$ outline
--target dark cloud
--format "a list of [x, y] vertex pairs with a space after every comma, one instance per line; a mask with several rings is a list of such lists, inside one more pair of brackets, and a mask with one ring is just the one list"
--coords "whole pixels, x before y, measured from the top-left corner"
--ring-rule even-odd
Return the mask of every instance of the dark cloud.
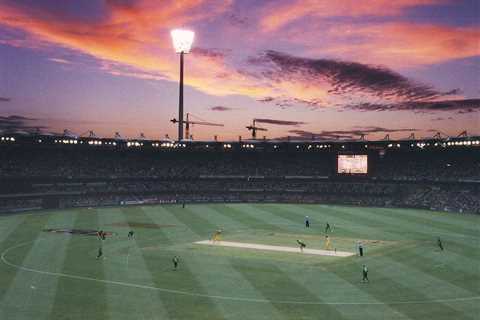
[[391, 111], [406, 110], [420, 112], [449, 111], [455, 111], [459, 113], [470, 113], [480, 110], [480, 99], [465, 99], [461, 100], [454, 100], [432, 101], [412, 101], [400, 103], [384, 104], [380, 104], [364, 103], [356, 105], [345, 106], [349, 109], [364, 111]]
[[6, 97], [0, 97], [0, 102], [7, 102], [11, 101], [11, 99]]
[[234, 108], [223, 106], [214, 106], [209, 109], [212, 111], [230, 111], [234, 109]]
[[230, 14], [226, 17], [231, 25], [240, 27], [244, 27], [248, 25], [248, 20], [246, 17], [242, 17], [236, 14], [232, 13], [233, 14]]
[[9, 116], [0, 116], [0, 121], [8, 122], [9, 121], [13, 121], [11, 122], [18, 121], [34, 121], [38, 119], [30, 118], [26, 117], [17, 115], [11, 115]]
[[308, 100], [296, 98], [295, 98], [292, 100], [296, 103], [298, 103], [306, 105], [313, 108], [321, 107], [321, 100], [319, 99], [312, 99]]
[[411, 128], [398, 128], [394, 129], [372, 126], [368, 126], [366, 127], [355, 127], [350, 130], [325, 130], [318, 132], [314, 132], [302, 130], [289, 130], [288, 132], [296, 135], [292, 138], [309, 139], [328, 140], [357, 139], [363, 135], [366, 135], [374, 133], [384, 133], [382, 134], [405, 132], [415, 132], [419, 129]]
[[0, 116], [0, 131], [5, 133], [26, 132], [36, 132], [48, 128], [42, 125], [36, 125], [37, 119], [30, 118], [22, 116], [14, 115], [8, 116]]
[[441, 117], [438, 117], [430, 119], [433, 121], [440, 121], [449, 120], [453, 120], [453, 117], [446, 117], [448, 118]]
[[209, 48], [195, 47], [191, 49], [191, 53], [195, 55], [204, 57], [212, 59], [224, 59], [226, 55], [227, 55], [232, 51], [228, 49]]
[[[302, 130], [291, 130], [288, 132], [296, 135], [290, 138], [305, 140], [311, 140], [309, 139], [319, 140], [329, 140], [350, 139], [354, 139], [356, 135], [349, 134], [345, 132], [343, 133], [339, 131], [328, 131], [314, 132]], [[279, 139], [284, 139], [287, 137], [283, 137]]]
[[418, 129], [412, 128], [386, 128], [374, 126], [367, 126], [365, 127], [354, 127], [355, 129], [360, 131], [363, 133], [378, 133], [376, 132], [385, 133], [406, 132], [408, 132], [418, 131]]
[[258, 123], [264, 123], [277, 125], [290, 126], [296, 126], [305, 124], [305, 122], [293, 121], [284, 120], [268, 119], [263, 118], [259, 119], [258, 118], [254, 120]]
[[271, 102], [275, 100], [275, 98], [273, 97], [263, 97], [265, 98], [257, 99], [257, 101], [267, 103], [267, 102]]
[[[328, 59], [314, 59], [299, 57], [275, 51], [269, 50], [258, 56], [249, 58], [248, 63], [252, 66], [260, 68], [260, 74], [275, 82], [285, 81], [292, 82], [301, 82], [309, 86], [321, 85], [326, 82], [331, 86], [329, 94], [340, 95], [352, 93], [367, 93], [371, 96], [388, 100], [422, 101], [450, 95], [458, 94], [458, 89], [447, 92], [440, 92], [427, 85], [418, 83], [384, 67], [367, 65], [354, 62], [340, 61]], [[297, 98], [297, 102], [317, 105], [321, 101], [305, 101]]]
[[301, 104], [311, 108], [312, 109], [322, 108], [322, 103], [320, 99], [314, 99], [308, 100], [296, 98], [282, 98], [266, 97], [261, 99], [257, 99], [257, 101], [264, 103], [268, 103], [272, 102], [277, 106], [282, 108], [289, 107], [299, 104]]

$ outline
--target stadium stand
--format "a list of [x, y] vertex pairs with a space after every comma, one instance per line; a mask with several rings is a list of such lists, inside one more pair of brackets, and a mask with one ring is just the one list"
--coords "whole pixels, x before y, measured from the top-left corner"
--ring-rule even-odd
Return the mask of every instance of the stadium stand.
[[[95, 144], [87, 140], [67, 140], [53, 137], [46, 141], [36, 138], [0, 143], [0, 213], [24, 209], [107, 206], [142, 203], [199, 202], [282, 202], [335, 203], [367, 206], [410, 207], [449, 211], [480, 213], [480, 145], [476, 141], [444, 141], [358, 142], [341, 142], [317, 143], [307, 142], [219, 143], [168, 144], [150, 141], [115, 144], [108, 140]], [[337, 174], [337, 158], [339, 154], [368, 154], [368, 174]]]

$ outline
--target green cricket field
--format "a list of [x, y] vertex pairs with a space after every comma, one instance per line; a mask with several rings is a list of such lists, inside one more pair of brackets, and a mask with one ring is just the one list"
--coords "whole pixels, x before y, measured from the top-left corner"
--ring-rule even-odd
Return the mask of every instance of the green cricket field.
[[[0, 319], [70, 320], [145, 319], [197, 319], [201, 320], [296, 319], [402, 319], [480, 319], [480, 216], [420, 210], [300, 204], [187, 204], [185, 208], [180, 205], [169, 205], [71, 209], [0, 215]], [[235, 243], [235, 247], [206, 242], [217, 230], [221, 230], [221, 243]], [[336, 255], [311, 254], [324, 249], [354, 254]], [[369, 282], [362, 281], [362, 266], [367, 265]], [[356, 255], [359, 242], [366, 252], [363, 257]], [[96, 236], [98, 229], [107, 234], [105, 241]], [[305, 252], [300, 251], [296, 240], [306, 243]], [[178, 269], [174, 268], [172, 258], [179, 258]], [[305, 216], [310, 219], [310, 228], [305, 227]], [[326, 235], [325, 228], [327, 221], [332, 228]], [[325, 248], [327, 234], [331, 248]], [[126, 236], [131, 229], [134, 233], [132, 239]], [[438, 238], [442, 243], [444, 250], [439, 249]], [[100, 247], [103, 255], [97, 259]]]

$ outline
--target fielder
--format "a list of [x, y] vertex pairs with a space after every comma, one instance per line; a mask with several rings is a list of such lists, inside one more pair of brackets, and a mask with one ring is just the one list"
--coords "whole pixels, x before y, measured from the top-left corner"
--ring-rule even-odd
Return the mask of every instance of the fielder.
[[437, 239], [437, 244], [441, 250], [442, 252], [444, 249], [443, 244], [439, 236]]
[[172, 260], [174, 266], [174, 270], [177, 270], [178, 266], [179, 260], [178, 256], [174, 256]]
[[369, 282], [368, 275], [368, 269], [366, 265], [364, 263], [362, 270], [362, 282]]
[[325, 229], [325, 233], [331, 232], [331, 227], [329, 223], [327, 221]]
[[102, 247], [99, 247], [98, 252], [96, 259], [98, 260], [99, 258], [103, 256], [103, 252]]
[[297, 242], [299, 244], [300, 250], [303, 254], [303, 250], [306, 246], [306, 245], [303, 241], [298, 239]]

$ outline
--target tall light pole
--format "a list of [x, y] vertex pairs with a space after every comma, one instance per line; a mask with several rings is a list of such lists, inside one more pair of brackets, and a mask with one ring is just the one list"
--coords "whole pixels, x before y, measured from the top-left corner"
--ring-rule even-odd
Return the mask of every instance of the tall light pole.
[[180, 72], [179, 95], [179, 99], [178, 132], [178, 141], [183, 140], [183, 123], [184, 125], [183, 116], [184, 113], [183, 108], [183, 80], [184, 58], [184, 54], [189, 53], [194, 39], [194, 32], [188, 30], [180, 29], [176, 29], [171, 31], [171, 35], [176, 53], [180, 53]]

